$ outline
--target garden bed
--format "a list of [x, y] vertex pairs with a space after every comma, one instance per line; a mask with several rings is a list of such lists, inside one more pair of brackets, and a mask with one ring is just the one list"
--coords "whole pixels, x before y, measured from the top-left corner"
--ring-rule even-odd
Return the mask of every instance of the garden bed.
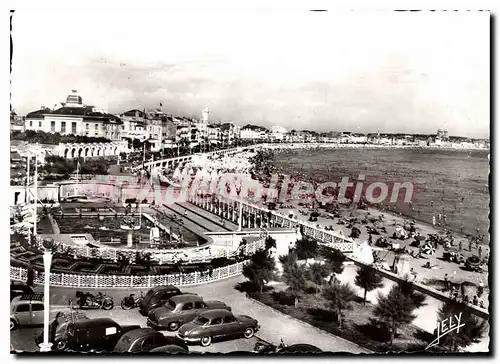
[[342, 328], [338, 327], [336, 314], [328, 309], [328, 302], [320, 296], [316, 297], [312, 294], [302, 296], [296, 309], [286, 291], [269, 291], [261, 293], [254, 292], [247, 294], [252, 298], [283, 313], [312, 325], [318, 328], [367, 348], [375, 352], [382, 353], [392, 351], [397, 352], [404, 351], [408, 352], [423, 351], [434, 338], [431, 334], [413, 325], [408, 325], [400, 329], [392, 346], [389, 345], [389, 333], [382, 328], [377, 327], [377, 323], [373, 321], [373, 312], [374, 305], [367, 303], [365, 307], [360, 299], [352, 303], [352, 310], [345, 312]]

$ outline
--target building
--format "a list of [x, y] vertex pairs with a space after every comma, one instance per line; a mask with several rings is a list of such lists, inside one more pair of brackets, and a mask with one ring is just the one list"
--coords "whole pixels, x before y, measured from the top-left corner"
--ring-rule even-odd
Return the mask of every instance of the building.
[[143, 143], [147, 138], [146, 127], [146, 112], [136, 109], [131, 110], [127, 111], [120, 115], [120, 118], [123, 123], [121, 133], [121, 139], [128, 139], [132, 140], [136, 139]]
[[10, 128], [11, 132], [17, 131], [22, 132], [25, 130], [25, 122], [23, 117], [19, 117], [15, 112], [11, 110], [10, 119]]
[[223, 123], [220, 127], [222, 135], [222, 146], [226, 147], [235, 144], [237, 144], [239, 139], [240, 139], [240, 127], [235, 125], [231, 123]]
[[266, 128], [259, 126], [248, 124], [240, 129], [240, 139], [248, 141], [249, 140], [267, 140], [268, 136], [268, 131]]
[[277, 142], [284, 141], [287, 133], [287, 131], [284, 127], [280, 126], [272, 126], [271, 129], [270, 136], [270, 140], [274, 142]]
[[50, 109], [43, 106], [38, 110], [28, 113], [25, 118], [24, 125], [25, 130], [41, 131], [48, 133], [59, 133], [63, 135], [74, 135], [106, 138], [112, 140], [120, 140], [120, 130], [122, 123], [119, 117], [104, 112], [96, 111], [95, 106], [87, 106], [83, 104], [81, 95], [80, 97], [75, 89], [67, 97], [66, 102], [61, 103], [62, 107], [55, 109]]

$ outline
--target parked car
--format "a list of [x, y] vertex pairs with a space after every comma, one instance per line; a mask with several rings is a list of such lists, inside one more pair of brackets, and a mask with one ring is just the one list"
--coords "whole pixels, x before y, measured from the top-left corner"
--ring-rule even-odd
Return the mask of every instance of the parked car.
[[15, 297], [27, 294], [32, 294], [34, 293], [33, 289], [29, 286], [23, 283], [11, 283], [10, 288], [10, 300], [12, 301]]
[[148, 352], [155, 348], [169, 346], [174, 346], [181, 347], [182, 350], [188, 350], [184, 341], [175, 337], [166, 337], [161, 333], [150, 328], [139, 328], [126, 332], [118, 341], [112, 352], [121, 353], [129, 352], [128, 353]]
[[202, 297], [192, 294], [183, 294], [172, 297], [168, 300], [163, 307], [156, 308], [150, 311], [147, 322], [148, 326], [158, 330], [163, 330], [167, 329], [171, 331], [175, 331], [185, 323], [191, 322], [193, 320], [199, 315], [208, 310], [215, 309], [225, 309], [231, 312], [231, 308], [221, 301], [204, 301]]
[[150, 289], [139, 304], [139, 311], [142, 315], [147, 316], [152, 309], [163, 306], [171, 297], [182, 294], [182, 292], [177, 287], [169, 285], [171, 286], [160, 286]]
[[[113, 350], [116, 344], [123, 334], [132, 330], [141, 328], [137, 325], [121, 326], [113, 320], [109, 318], [98, 318], [96, 319], [84, 319], [76, 321], [69, 321], [62, 323], [57, 329], [53, 345], [52, 350], [59, 351], [71, 350], [78, 351], [109, 351]], [[37, 344], [43, 341], [43, 332], [37, 339]]]
[[14, 330], [20, 326], [28, 326], [43, 325], [44, 321], [44, 309], [43, 294], [25, 294], [23, 295], [14, 297], [10, 305], [10, 331]]
[[187, 342], [193, 343], [198, 342], [203, 346], [209, 346], [213, 338], [218, 339], [223, 339], [239, 337], [243, 336], [249, 340], [260, 327], [255, 319], [245, 315], [234, 316], [230, 311], [223, 309], [213, 309], [205, 312], [196, 317], [192, 322], [182, 325], [177, 333], [177, 337]]

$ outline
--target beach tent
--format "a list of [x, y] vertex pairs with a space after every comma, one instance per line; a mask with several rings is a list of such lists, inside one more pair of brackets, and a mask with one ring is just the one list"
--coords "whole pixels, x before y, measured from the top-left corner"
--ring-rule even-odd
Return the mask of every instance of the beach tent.
[[155, 227], [150, 229], [150, 244], [158, 244], [160, 239], [160, 237], [159, 228]]
[[180, 177], [181, 173], [179, 167], [178, 165], [173, 174], [173, 178], [176, 179], [178, 179]]
[[372, 249], [366, 241], [364, 243], [359, 245], [355, 246], [354, 251], [355, 258], [362, 262], [366, 264], [373, 264], [374, 260], [373, 254], [373, 250]]
[[397, 274], [401, 276], [403, 276], [409, 273], [410, 271], [410, 256], [407, 254], [400, 254], [402, 255], [397, 255], [394, 260], [393, 269], [393, 271]]

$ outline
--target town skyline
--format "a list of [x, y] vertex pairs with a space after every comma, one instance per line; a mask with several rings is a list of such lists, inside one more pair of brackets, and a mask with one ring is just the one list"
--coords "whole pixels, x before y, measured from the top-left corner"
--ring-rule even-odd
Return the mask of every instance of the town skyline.
[[[266, 14], [257, 30], [244, 28], [256, 20], [251, 16], [236, 15], [224, 18], [217, 14], [207, 18], [198, 14], [161, 14], [171, 27], [188, 24], [191, 30], [179, 38], [166, 36], [162, 31], [159, 15], [148, 14], [151, 20], [141, 30], [116, 27], [117, 23], [132, 20], [132, 14], [124, 13], [115, 18], [108, 13], [96, 14], [96, 21], [106, 19], [99, 31], [94, 32], [84, 28], [85, 13], [64, 15], [54, 12], [40, 16], [24, 11], [14, 14], [12, 35], [14, 44], [11, 96], [12, 107], [22, 116], [43, 106], [51, 107], [62, 100], [70, 88], [78, 89], [86, 103], [116, 114], [131, 109], [156, 109], [162, 102], [164, 111], [173, 115], [200, 118], [202, 107], [210, 107], [210, 120], [264, 126], [281, 125], [289, 130], [340, 131], [375, 133], [433, 134], [438, 129], [448, 129], [451, 135], [475, 138], [489, 138], [489, 26], [484, 26], [484, 14], [465, 18], [455, 14], [409, 15], [393, 17], [389, 14], [367, 15], [344, 19], [331, 14], [316, 14], [280, 16], [281, 29], [271, 31], [278, 16]], [[377, 30], [377, 35], [355, 30], [360, 21], [371, 23]], [[231, 27], [238, 41], [228, 47], [227, 27]], [[319, 34], [330, 34], [331, 46], [326, 46]], [[299, 30], [293, 28], [299, 19], [305, 25]], [[425, 30], [420, 27], [423, 15], [427, 17]], [[210, 27], [200, 27], [209, 18]], [[384, 28], [377, 28], [382, 22], [390, 24]], [[51, 17], [57, 17], [58, 22], [51, 23]], [[464, 19], [471, 26], [463, 27]], [[36, 34], [28, 31], [39, 28]], [[72, 29], [65, 33], [60, 29]]]

